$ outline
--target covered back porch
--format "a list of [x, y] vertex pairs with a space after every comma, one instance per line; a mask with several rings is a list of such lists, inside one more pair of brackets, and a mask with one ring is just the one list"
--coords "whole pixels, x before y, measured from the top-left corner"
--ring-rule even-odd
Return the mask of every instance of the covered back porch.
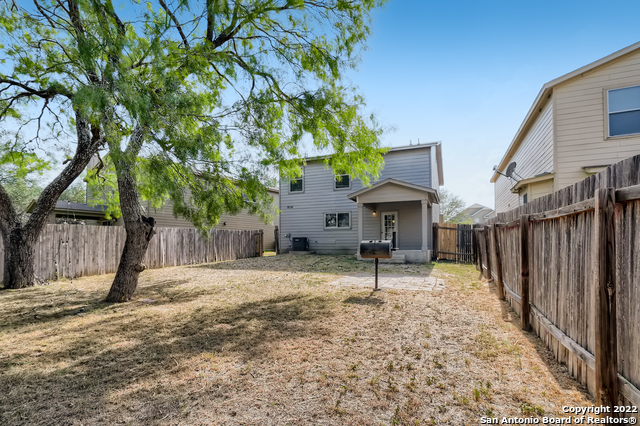
[[390, 178], [348, 195], [350, 199], [356, 202], [358, 207], [358, 242], [365, 240], [389, 240], [394, 241], [395, 250], [391, 261], [404, 262], [427, 262], [431, 259], [432, 241], [432, 205], [439, 202], [438, 193], [434, 189]]

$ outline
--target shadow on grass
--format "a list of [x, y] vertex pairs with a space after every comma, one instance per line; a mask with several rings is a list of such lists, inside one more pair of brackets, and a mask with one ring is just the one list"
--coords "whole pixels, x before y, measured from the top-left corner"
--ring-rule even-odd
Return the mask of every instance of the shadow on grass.
[[353, 304], [378, 306], [382, 305], [387, 302], [382, 300], [375, 297], [376, 293], [371, 291], [371, 294], [365, 297], [361, 297], [353, 296], [349, 297], [342, 302], [344, 303]]
[[[43, 293], [41, 286], [26, 290], [21, 290], [9, 293], [0, 293], [0, 303], [4, 308], [2, 313], [5, 318], [0, 325], [0, 330], [6, 327], [16, 328], [36, 323], [45, 326], [46, 323], [92, 312], [95, 313], [102, 310], [108, 309], [114, 305], [103, 301], [110, 287], [106, 285], [105, 289], [88, 291], [80, 288], [73, 288]], [[137, 289], [133, 302], [150, 296], [156, 299], [160, 296], [170, 302], [178, 296], [180, 304], [195, 299], [202, 295], [194, 292], [182, 293], [177, 296], [172, 295], [169, 291], [189, 282], [182, 280], [160, 280], [152, 284], [148, 284]], [[207, 293], [223, 290], [214, 288]], [[13, 302], [20, 302], [15, 304], [15, 308], [10, 307]]]
[[[118, 413], [126, 423], [149, 424], [161, 423], [163, 413], [180, 408], [187, 396], [180, 384], [173, 382], [180, 373], [184, 361], [203, 356], [213, 366], [215, 357], [233, 354], [245, 362], [267, 358], [274, 345], [281, 341], [299, 337], [327, 336], [330, 332], [318, 318], [326, 318], [332, 314], [330, 298], [299, 293], [225, 307], [212, 307], [205, 305], [187, 312], [168, 309], [136, 316], [134, 312], [109, 318], [89, 317], [75, 325], [65, 327], [65, 333], [74, 334], [74, 338], [37, 354], [11, 354], [0, 358], [0, 386], [11, 391], [0, 393], [0, 424], [87, 424], [101, 424], [113, 420], [112, 404], [114, 395], [118, 397], [120, 406], [135, 403], [146, 407], [143, 411]], [[158, 392], [145, 391], [141, 384], [147, 381], [162, 389]], [[224, 393], [228, 391], [222, 383], [216, 392]], [[135, 393], [123, 402], [123, 392]], [[30, 363], [37, 363], [37, 368], [24, 368]], [[165, 308], [152, 303], [148, 309]], [[107, 305], [117, 310], [124, 305]]]

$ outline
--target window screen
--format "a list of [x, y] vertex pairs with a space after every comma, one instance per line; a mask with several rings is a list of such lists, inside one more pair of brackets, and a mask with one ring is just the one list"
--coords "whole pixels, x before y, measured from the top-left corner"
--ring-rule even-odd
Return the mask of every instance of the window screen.
[[608, 92], [608, 108], [609, 130], [609, 136], [619, 136], [640, 133], [640, 86], [635, 86], [626, 88], [610, 90]]
[[297, 179], [291, 179], [290, 182], [290, 192], [303, 192], [304, 188], [303, 185], [303, 181], [302, 177]]
[[350, 228], [350, 212], [338, 212], [336, 213], [324, 213], [324, 228], [330, 228], [334, 229], [345, 228]]
[[341, 189], [350, 188], [350, 175], [339, 175], [335, 177], [335, 189]]

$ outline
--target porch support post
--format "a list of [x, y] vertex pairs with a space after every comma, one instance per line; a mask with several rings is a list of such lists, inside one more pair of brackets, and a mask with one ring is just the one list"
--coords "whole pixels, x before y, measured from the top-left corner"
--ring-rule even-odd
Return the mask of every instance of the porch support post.
[[363, 203], [357, 203], [358, 209], [358, 248], [360, 243], [363, 239], [364, 239], [363, 234], [364, 210]]
[[430, 209], [429, 210], [430, 205], [428, 200], [421, 200], [422, 216], [421, 225], [422, 223], [422, 251], [426, 253], [429, 249], [430, 245], [429, 241], [431, 236], [431, 231], [432, 227]]

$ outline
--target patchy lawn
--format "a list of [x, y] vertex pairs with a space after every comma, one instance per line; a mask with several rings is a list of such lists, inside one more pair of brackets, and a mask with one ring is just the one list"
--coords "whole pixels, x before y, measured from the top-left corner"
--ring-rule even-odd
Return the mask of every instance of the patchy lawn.
[[326, 285], [344, 274], [372, 271], [373, 265], [345, 256], [294, 256], [284, 255], [205, 265], [184, 266], [143, 272], [135, 301], [117, 306], [102, 303], [114, 275], [59, 281], [47, 286], [0, 293], [0, 424], [18, 425], [179, 424], [270, 424], [376, 425], [477, 424], [481, 416], [522, 416], [561, 415], [562, 405], [583, 406], [593, 404], [582, 387], [572, 380], [533, 334], [520, 332], [518, 320], [506, 303], [497, 300], [494, 288], [478, 280], [478, 272], [471, 266], [445, 264], [427, 265], [380, 265], [381, 273], [432, 275], [445, 279], [446, 289], [440, 292], [392, 291], [373, 292]]

